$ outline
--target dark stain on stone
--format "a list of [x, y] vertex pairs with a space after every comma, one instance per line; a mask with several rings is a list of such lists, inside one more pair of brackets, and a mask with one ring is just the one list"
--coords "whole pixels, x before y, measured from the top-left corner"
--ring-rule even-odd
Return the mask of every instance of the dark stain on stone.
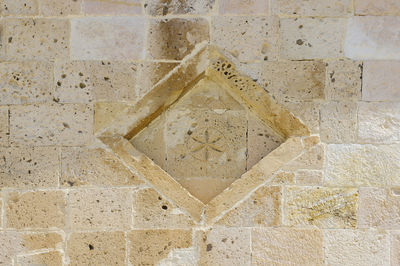
[[82, 83], [81, 84], [80, 82], [79, 87], [82, 89], [86, 87], [86, 84]]
[[162, 209], [165, 210], [169, 209], [168, 208], [166, 205], [162, 205]]
[[299, 39], [296, 41], [297, 46], [298, 45], [303, 45], [304, 44], [303, 40]]
[[93, 250], [94, 248], [94, 246], [90, 244], [88, 245], [90, 250]]
[[207, 244], [206, 250], [207, 252], [211, 251], [213, 247], [212, 244]]

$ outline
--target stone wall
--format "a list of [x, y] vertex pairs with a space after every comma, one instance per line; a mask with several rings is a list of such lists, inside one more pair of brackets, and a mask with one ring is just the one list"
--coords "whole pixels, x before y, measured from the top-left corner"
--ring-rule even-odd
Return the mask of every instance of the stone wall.
[[[52, 0], [0, 0], [0, 265], [310, 265], [400, 265], [400, 2], [395, 0]], [[303, 121], [322, 142], [264, 180], [270, 180], [247, 195], [213, 224], [198, 223], [175, 203], [127, 168], [116, 156], [100, 147], [94, 133], [99, 126], [117, 117], [121, 105], [133, 106], [165, 75], [193, 50], [196, 44], [206, 40], [231, 54], [240, 62], [237, 68], [252, 78], [275, 99]]]

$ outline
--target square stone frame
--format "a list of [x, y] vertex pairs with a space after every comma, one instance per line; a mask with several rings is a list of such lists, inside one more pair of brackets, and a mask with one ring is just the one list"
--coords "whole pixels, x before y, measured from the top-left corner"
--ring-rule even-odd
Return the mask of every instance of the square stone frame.
[[[304, 151], [303, 137], [310, 136], [310, 130], [300, 120], [270, 97], [265, 90], [250, 78], [241, 74], [235, 70], [234, 64], [216, 48], [205, 43], [201, 43], [176, 67], [161, 80], [136, 104], [127, 108], [114, 120], [104, 128], [98, 131], [96, 135], [106, 146], [105, 148], [116, 155], [119, 160], [132, 172], [143, 179], [147, 184], [185, 210], [192, 219], [198, 223], [202, 222], [211, 223], [260, 186], [275, 172], [285, 164], [297, 157]], [[195, 197], [171, 176], [144, 154], [137, 150], [129, 141], [133, 137], [184, 95], [198, 82], [206, 76], [217, 82], [239, 103], [282, 136], [286, 141], [266, 156], [207, 204], [203, 203]]]

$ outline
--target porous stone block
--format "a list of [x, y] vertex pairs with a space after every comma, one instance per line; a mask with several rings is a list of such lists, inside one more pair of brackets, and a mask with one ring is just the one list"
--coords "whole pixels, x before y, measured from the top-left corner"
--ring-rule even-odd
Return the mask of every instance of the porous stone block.
[[66, 0], [62, 1], [56, 0], [39, 0], [40, 2], [40, 6], [41, 14], [44, 16], [60, 16], [75, 15], [79, 15], [81, 12], [81, 7], [83, 0]]
[[203, 0], [201, 1], [193, 0], [146, 0], [144, 2], [145, 13], [154, 16], [176, 15], [181, 14], [205, 14], [211, 12], [216, 0]]
[[252, 265], [323, 265], [323, 236], [321, 231], [314, 229], [275, 228], [260, 228], [252, 230], [252, 257], [251, 259]]
[[124, 17], [95, 17], [75, 18], [71, 20], [71, 58], [75, 60], [134, 60], [143, 59], [144, 55], [145, 23], [145, 19], [141, 17]]
[[8, 193], [7, 198], [5, 211], [6, 223], [6, 228], [24, 229], [35, 228], [33, 229], [56, 228], [64, 228], [65, 222], [65, 214], [66, 201], [65, 192], [55, 190], [53, 191], [20, 192], [12, 192]]
[[129, 229], [132, 222], [132, 191], [128, 189], [80, 189], [78, 190], [70, 190], [68, 197], [69, 213], [70, 225], [72, 229], [124, 229]]
[[193, 50], [196, 44], [209, 40], [209, 22], [202, 18], [185, 19], [183, 18], [174, 18], [170, 19], [151, 19], [148, 32], [147, 41], [148, 45], [147, 50], [147, 54], [148, 58], [153, 59], [181, 60]]
[[345, 35], [346, 19], [338, 18], [283, 18], [280, 20], [281, 46], [280, 54], [282, 58], [294, 60], [327, 58], [338, 57], [343, 57], [343, 52], [342, 41]]
[[266, 15], [270, 13], [269, 9], [270, 7], [269, 1], [261, 0], [251, 0], [247, 1], [235, 0], [220, 0], [219, 3], [219, 13], [222, 14], [266, 14]]
[[29, 15], [33, 16], [34, 15], [38, 15], [39, 11], [39, 5], [38, 0], [1, 0], [0, 3], [0, 15], [2, 16], [17, 15]]
[[9, 108], [5, 106], [0, 106], [0, 146], [8, 146], [9, 142]]
[[325, 263], [329, 265], [385, 265], [389, 265], [390, 255], [390, 241], [389, 236], [386, 232], [371, 230], [364, 231], [358, 230], [325, 230], [324, 236]]
[[360, 15], [385, 16], [383, 15], [399, 16], [400, 14], [400, 2], [396, 0], [356, 0], [354, 1], [355, 13], [356, 15]]
[[276, 60], [278, 57], [279, 21], [276, 17], [258, 16], [253, 17], [247, 16], [219, 16], [212, 19], [212, 35], [211, 42], [216, 45], [225, 49], [239, 60], [241, 61], [264, 60]]
[[396, 60], [400, 59], [400, 37], [398, 34], [398, 29], [400, 26], [400, 16], [356, 16], [349, 19], [347, 27], [347, 31], [344, 46], [345, 56], [353, 59], [368, 60]]
[[352, 0], [310, 0], [273, 0], [273, 9], [275, 14], [294, 16], [300, 16], [323, 17], [338, 17], [349, 16], [353, 14]]
[[91, 140], [93, 133], [93, 110], [92, 106], [83, 104], [42, 104], [40, 105], [37, 104], [33, 105], [21, 105], [11, 106], [10, 111], [10, 142], [22, 145], [34, 145], [38, 146], [55, 145], [77, 146], [86, 144]]
[[319, 170], [297, 170], [295, 176], [296, 184], [299, 185], [322, 185], [324, 176], [323, 175], [323, 171]]
[[68, 58], [69, 54], [70, 38], [70, 24], [68, 20], [60, 19], [35, 19], [28, 18], [20, 19], [15, 18], [7, 20], [4, 36], [6, 41], [7, 58], [13, 60], [50, 60]]
[[16, 261], [18, 266], [19, 265], [48, 265], [61, 266], [63, 265], [62, 258], [63, 260], [62, 254], [58, 251], [50, 251], [50, 252], [35, 254], [18, 256]]
[[83, 4], [83, 12], [87, 14], [106, 15], [134, 15], [143, 13], [142, 12], [141, 0], [110, 0], [106, 1], [100, 0], [85, 0]]

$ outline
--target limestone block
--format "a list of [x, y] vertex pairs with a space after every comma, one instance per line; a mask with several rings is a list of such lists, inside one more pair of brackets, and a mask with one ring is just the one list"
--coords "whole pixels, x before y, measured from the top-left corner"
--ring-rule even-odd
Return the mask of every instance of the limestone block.
[[284, 207], [284, 224], [290, 226], [313, 225], [322, 228], [355, 228], [357, 221], [357, 212], [358, 190], [354, 188], [337, 188], [315, 187], [288, 187], [285, 192]]
[[68, 196], [70, 225], [72, 229], [129, 229], [132, 221], [132, 192], [128, 189], [81, 189], [79, 190], [71, 190]]
[[8, 146], [9, 142], [9, 108], [5, 106], [0, 106], [0, 146]]
[[274, 13], [284, 15], [308, 16], [319, 17], [338, 17], [349, 16], [353, 14], [352, 1], [350, 0], [310, 0], [273, 0], [273, 5]]
[[91, 14], [102, 15], [100, 14], [109, 15], [134, 15], [142, 13], [141, 0], [110, 0], [106, 1], [98, 0], [85, 0], [83, 4], [83, 10], [85, 14]]
[[362, 99], [365, 101], [400, 101], [400, 77], [398, 74], [400, 70], [400, 62], [396, 61], [365, 61], [363, 69], [363, 84]]
[[17, 188], [40, 188], [57, 187], [58, 185], [60, 174], [60, 161], [59, 156], [60, 150], [56, 147], [13, 147], [9, 148], [0, 148], [0, 154], [2, 154], [2, 160], [0, 164], [0, 187]]
[[400, 59], [400, 37], [398, 34], [398, 29], [400, 26], [400, 17], [380, 16], [356, 16], [349, 19], [347, 27], [347, 31], [344, 46], [345, 56], [353, 59], [368, 60], [396, 60]]
[[62, 254], [58, 251], [51, 251], [45, 253], [26, 255], [18, 256], [16, 261], [18, 266], [19, 265], [48, 265], [61, 266], [63, 265], [62, 258], [63, 260]]
[[289, 101], [285, 101], [281, 103], [291, 112], [297, 117], [306, 125], [308, 126], [312, 133], [318, 133], [320, 128], [320, 103], [312, 101], [305, 101], [295, 102]]
[[359, 124], [358, 129], [358, 133], [359, 139], [363, 142], [380, 144], [381, 143], [395, 143], [400, 141], [400, 103], [366, 103], [362, 102], [359, 103], [358, 116]]
[[199, 253], [199, 265], [248, 265], [251, 259], [251, 253], [250, 244], [251, 238], [250, 233], [250, 229], [246, 228], [228, 228], [217, 227], [204, 231], [197, 231], [196, 236], [198, 243], [200, 252]]
[[49, 102], [53, 100], [52, 79], [53, 65], [47, 62], [27, 61], [22, 62], [4, 62], [0, 63], [0, 96], [0, 104], [20, 104], [42, 102]]
[[261, 228], [252, 230], [252, 265], [323, 265], [323, 236], [320, 230], [312, 229], [277, 228], [276, 228]]
[[246, 1], [236, 0], [220, 0], [219, 3], [219, 13], [222, 14], [268, 14], [270, 13], [269, 9], [270, 7], [269, 1], [261, 0], [250, 0]]
[[400, 2], [396, 0], [355, 0], [354, 2], [355, 10], [355, 14], [358, 15], [370, 15], [381, 16], [386, 15], [399, 16], [400, 14]]
[[146, 14], [153, 16], [178, 15], [176, 14], [205, 14], [211, 12], [216, 0], [202, 0], [200, 1], [192, 0], [146, 0], [144, 2], [144, 6]]
[[122, 232], [89, 232], [87, 233], [72, 233], [69, 237], [67, 243], [67, 251], [66, 253], [69, 259], [71, 265], [125, 265], [126, 259], [126, 245], [125, 234]]
[[196, 44], [200, 43], [203, 41], [209, 40], [209, 22], [202, 18], [185, 19], [183, 18], [174, 18], [170, 19], [152, 19], [150, 22], [147, 39], [148, 48], [147, 46], [147, 57], [151, 59], [181, 60], [193, 50]]
[[292, 171], [300, 169], [322, 170], [323, 168], [325, 156], [325, 145], [321, 143], [314, 146], [292, 161], [283, 166], [283, 170], [292, 170]]
[[247, 16], [220, 16], [212, 18], [212, 38], [211, 42], [216, 45], [225, 49], [239, 60], [241, 61], [264, 60], [276, 60], [278, 57], [278, 49], [279, 23], [278, 19], [275, 17], [265, 17], [257, 16], [253, 17]]
[[325, 263], [329, 265], [385, 265], [389, 265], [390, 253], [390, 242], [388, 234], [386, 232], [370, 230], [366, 231], [356, 230], [325, 230], [324, 236]]
[[390, 261], [391, 259], [391, 265], [398, 265], [400, 262], [400, 236], [399, 232], [393, 232], [391, 236], [391, 245], [390, 250], [391, 248], [390, 257], [391, 255]]
[[157, 265], [158, 262], [168, 257], [169, 253], [177, 249], [188, 248], [192, 246], [192, 232], [189, 230], [136, 230], [128, 232], [129, 262], [133, 265]]
[[45, 228], [64, 228], [65, 222], [65, 204], [66, 206], [65, 197], [65, 192], [54, 190], [52, 191], [22, 192], [10, 192], [7, 196], [6, 206], [5, 210], [6, 224], [7, 228], [23, 229], [34, 228], [38, 229]]
[[282, 58], [294, 60], [342, 57], [343, 55], [343, 49], [342, 44], [345, 33], [346, 19], [338, 18], [300, 18], [296, 19], [290, 18], [282, 18], [280, 22], [281, 42], [281, 48], [280, 53]]
[[38, 15], [39, 11], [39, 5], [38, 0], [1, 0], [0, 3], [0, 16], [19, 15]]
[[288, 184], [295, 184], [295, 173], [290, 171], [286, 171], [278, 170], [277, 172], [273, 174], [272, 178], [269, 180], [268, 180], [267, 184]]
[[41, 14], [44, 16], [60, 16], [75, 15], [79, 15], [81, 12], [81, 7], [83, 0], [66, 0], [62, 1], [56, 0], [39, 0], [40, 2], [40, 6]]
[[134, 60], [143, 59], [144, 55], [145, 21], [143, 17], [87, 17], [83, 18], [75, 18], [71, 20], [71, 58], [77, 60]]
[[7, 41], [6, 44], [7, 58], [14, 60], [50, 60], [68, 58], [69, 54], [70, 38], [70, 24], [68, 20], [58, 19], [15, 19], [17, 18], [7, 20], [5, 32], [4, 36]]
[[319, 170], [300, 170], [296, 171], [296, 184], [299, 185], [322, 185], [323, 181], [323, 171]]
[[91, 140], [93, 132], [93, 110], [92, 106], [83, 104], [67, 104], [63, 105], [55, 104], [45, 104], [39, 105], [10, 106], [10, 142], [23, 145], [35, 145], [39, 146], [46, 145], [82, 145], [86, 144]]
[[321, 140], [326, 143], [354, 143], [356, 139], [357, 131], [357, 103], [353, 102], [348, 102], [342, 101], [340, 102], [328, 102], [321, 105], [320, 116], [320, 128]]
[[326, 92], [326, 96], [328, 100], [361, 100], [361, 82], [363, 85], [363, 92], [364, 94], [365, 77], [362, 73], [363, 65], [361, 61], [345, 60], [336, 60], [330, 61], [326, 63], [326, 81], [325, 86]]

